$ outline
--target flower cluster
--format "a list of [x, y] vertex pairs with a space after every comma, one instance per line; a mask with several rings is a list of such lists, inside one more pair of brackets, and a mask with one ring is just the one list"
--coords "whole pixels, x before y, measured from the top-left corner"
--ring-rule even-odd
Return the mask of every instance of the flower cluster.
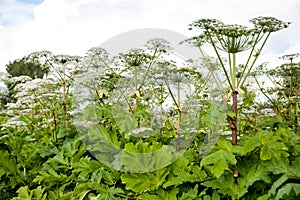
[[179, 43], [182, 44], [187, 44], [191, 46], [194, 46], [199, 47], [204, 45], [207, 41], [207, 36], [204, 34], [200, 34], [200, 35], [190, 38], [187, 39]]
[[193, 27], [195, 27], [209, 31], [207, 30], [213, 30], [217, 27], [221, 27], [220, 26], [224, 25], [224, 23], [218, 20], [214, 19], [209, 19], [203, 18], [205, 19], [200, 19], [195, 21], [189, 25], [189, 29], [192, 30]]
[[254, 38], [258, 32], [254, 29], [248, 29], [247, 27], [233, 24], [235, 25], [224, 25], [215, 29], [214, 34], [216, 35], [214, 35], [217, 40], [218, 41], [217, 46], [219, 49], [229, 53], [235, 53], [239, 52], [244, 51], [252, 47], [254, 43]]
[[287, 60], [292, 60], [300, 56], [300, 54], [298, 53], [294, 53], [296, 54], [291, 54], [285, 55], [281, 57], [280, 58], [280, 59]]
[[254, 25], [256, 29], [262, 30], [264, 32], [275, 32], [285, 28], [288, 28], [289, 24], [291, 24], [291, 22], [284, 22], [273, 17], [260, 17], [262, 16], [255, 18], [250, 20]]
[[167, 40], [163, 39], [162, 39], [156, 38], [158, 39], [152, 39], [148, 41], [147, 42], [145, 45], [146, 49], [151, 51], [155, 51], [159, 53], [167, 53], [171, 51], [172, 49], [172, 47], [171, 47], [169, 42]]
[[[195, 21], [189, 25], [190, 29], [194, 28], [199, 28], [203, 30], [203, 34], [207, 36], [205, 37], [201, 35], [198, 37], [194, 37], [187, 41], [189, 44], [191, 40], [195, 43], [192, 44], [203, 44], [205, 39], [206, 40], [214, 45], [215, 45], [221, 50], [230, 53], [235, 53], [247, 50], [255, 45], [255, 44], [262, 37], [258, 37], [262, 31], [263, 33], [270, 32], [274, 32], [282, 29], [287, 28], [290, 22], [284, 22], [272, 17], [258, 17], [249, 21], [254, 24], [254, 28], [248, 28], [244, 26], [234, 24], [232, 25], [227, 25], [215, 19], [200, 19]], [[255, 39], [258, 38], [258, 40]]]

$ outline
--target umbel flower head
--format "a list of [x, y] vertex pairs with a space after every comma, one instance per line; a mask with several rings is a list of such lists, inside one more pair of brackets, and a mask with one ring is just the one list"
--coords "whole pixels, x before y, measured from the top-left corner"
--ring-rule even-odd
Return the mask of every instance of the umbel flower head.
[[257, 36], [259, 36], [262, 31], [263, 33], [270, 32], [274, 32], [282, 29], [287, 28], [290, 22], [284, 22], [272, 17], [258, 17], [249, 21], [254, 25], [254, 28], [248, 28], [244, 26], [234, 24], [232, 25], [227, 25], [218, 20], [214, 19], [200, 19], [195, 21], [189, 25], [189, 29], [198, 28], [203, 30], [203, 34], [207, 36], [206, 38], [208, 42], [214, 45], [219, 49], [226, 52], [231, 53], [235, 53], [247, 50], [254, 46], [259, 40], [256, 40]]
[[201, 35], [190, 38], [187, 39], [179, 43], [180, 44], [187, 44], [187, 45], [199, 47], [203, 45], [207, 42], [207, 36], [205, 34], [201, 34]]
[[290, 54], [284, 55], [281, 57], [280, 58], [280, 59], [287, 60], [292, 60], [300, 56], [300, 54], [298, 53], [293, 53], [295, 54]]
[[214, 34], [215, 32], [215, 37], [218, 41], [217, 46], [220, 50], [230, 53], [235, 53], [247, 50], [253, 46], [254, 44], [254, 38], [258, 32], [254, 29], [249, 29], [245, 26], [237, 25], [233, 24], [235, 25], [224, 25], [215, 29]]
[[224, 25], [224, 23], [218, 20], [214, 19], [210, 19], [202, 18], [204, 19], [200, 19], [195, 21], [189, 25], [189, 30], [192, 30], [194, 27], [202, 29], [208, 31], [213, 30], [218, 27]]
[[256, 29], [262, 30], [264, 32], [275, 32], [285, 28], [288, 28], [289, 24], [291, 24], [291, 22], [284, 22], [273, 17], [263, 17], [259, 16], [261, 17], [254, 18], [249, 21], [254, 25]]
[[248, 49], [252, 47], [254, 39], [253, 39], [257, 32], [255, 29], [248, 29], [247, 27], [238, 25], [227, 25], [218, 20], [212, 19], [200, 19], [193, 22], [189, 27], [194, 27], [202, 29], [203, 33], [206, 37], [202, 36], [200, 38], [194, 37], [194, 41], [199, 41], [198, 38], [202, 42], [205, 38], [207, 42], [212, 43], [218, 48], [223, 51], [231, 53], [235, 53], [243, 51]]

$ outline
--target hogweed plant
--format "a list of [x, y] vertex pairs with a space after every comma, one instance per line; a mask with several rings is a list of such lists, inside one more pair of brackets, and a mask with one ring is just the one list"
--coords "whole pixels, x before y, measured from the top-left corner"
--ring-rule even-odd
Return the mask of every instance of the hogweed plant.
[[[252, 73], [255, 81], [257, 84], [258, 88], [262, 93], [271, 103], [276, 109], [276, 114], [283, 118], [287, 120], [292, 120], [293, 116], [295, 116], [294, 121], [297, 128], [298, 108], [299, 94], [298, 90], [299, 86], [299, 75], [300, 68], [298, 63], [293, 62], [300, 54], [296, 53], [283, 56], [279, 58], [281, 59], [289, 61], [271, 70], [266, 68], [266, 63], [261, 65]], [[259, 77], [264, 77], [265, 81], [261, 84], [258, 80]], [[268, 87], [265, 83], [266, 81], [271, 82]]]
[[[282, 117], [289, 120], [294, 123], [294, 130], [298, 132], [298, 110], [299, 94], [298, 90], [299, 86], [299, 73], [300, 69], [299, 67], [299, 63], [292, 62], [300, 55], [299, 53], [293, 54], [288, 54], [279, 58], [287, 61], [287, 62], [271, 70], [264, 70], [264, 73], [274, 86], [268, 90], [270, 94], [276, 95], [276, 100], [271, 101], [274, 105], [277, 101], [277, 107], [276, 105], [277, 110]], [[263, 95], [268, 96], [267, 93]], [[270, 99], [269, 97], [266, 98]], [[261, 88], [262, 91], [262, 87]]]
[[[228, 110], [227, 106], [224, 108], [227, 114], [227, 120], [229, 123], [231, 130], [232, 145], [238, 145], [238, 95], [243, 96], [244, 90], [247, 91], [244, 85], [252, 70], [257, 60], [271, 33], [287, 28], [290, 23], [281, 21], [272, 17], [258, 17], [249, 21], [255, 26], [252, 29], [244, 26], [233, 24], [228, 25], [216, 19], [199, 19], [190, 24], [190, 30], [194, 28], [202, 30], [205, 40], [212, 46], [220, 64], [227, 83], [230, 89], [230, 95], [232, 99], [232, 105], [231, 110]], [[246, 52], [249, 51], [248, 57], [244, 65], [240, 65], [244, 69], [238, 69], [237, 58], [237, 54], [241, 52]], [[228, 68], [225, 64], [225, 61], [222, 59], [220, 51], [227, 53], [228, 61]], [[237, 183], [238, 171], [233, 170], [234, 183]]]
[[[238, 94], [242, 95], [244, 85], [259, 56], [271, 33], [287, 28], [290, 23], [281, 21], [272, 17], [258, 17], [249, 21], [255, 26], [252, 29], [241, 25], [227, 25], [218, 20], [212, 19], [199, 19], [190, 24], [190, 29], [196, 28], [202, 30], [207, 42], [212, 46], [225, 75], [226, 81], [231, 90], [232, 102], [232, 110], [233, 114], [228, 114], [228, 119], [232, 133], [232, 145], [238, 145], [238, 135], [237, 133], [238, 129], [237, 122], [238, 110], [237, 106], [238, 98]], [[237, 60], [237, 53], [249, 51], [248, 57], [242, 69], [238, 69]], [[228, 59], [228, 68], [222, 58], [220, 51], [227, 53]]]

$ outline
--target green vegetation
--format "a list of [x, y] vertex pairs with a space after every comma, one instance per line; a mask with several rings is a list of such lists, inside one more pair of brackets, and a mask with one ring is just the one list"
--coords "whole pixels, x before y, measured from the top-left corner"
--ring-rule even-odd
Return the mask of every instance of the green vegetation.
[[[12, 76], [3, 74], [1, 78], [8, 87], [8, 94], [12, 101], [2, 101], [5, 106], [1, 111], [0, 132], [0, 199], [27, 200], [55, 199], [60, 200], [134, 199], [147, 200], [242, 199], [246, 200], [295, 199], [300, 198], [300, 148], [298, 96], [299, 78], [295, 72], [299, 66], [296, 62], [296, 56], [286, 55], [288, 63], [273, 70], [266, 70], [265, 65], [256, 65], [256, 60], [271, 32], [286, 28], [287, 24], [273, 18], [257, 18], [252, 21], [256, 27], [249, 30], [240, 26], [225, 25], [217, 20], [197, 20], [192, 25], [204, 29], [204, 35], [197, 36], [184, 42], [200, 48], [207, 41], [215, 50], [218, 59], [206, 58], [199, 61], [187, 61], [182, 64], [169, 60], [167, 55], [173, 52], [167, 41], [160, 39], [149, 40], [144, 48], [128, 50], [111, 59], [106, 50], [99, 48], [92, 48], [82, 57], [62, 55], [54, 55], [49, 52], [37, 52], [27, 56], [28, 63], [36, 63], [48, 70], [44, 77]], [[251, 51], [245, 65], [237, 65], [236, 53], [247, 50]], [[262, 103], [256, 101], [257, 90], [261, 92], [267, 100]], [[224, 60], [218, 50], [224, 51], [229, 57], [228, 63]], [[269, 80], [273, 83], [272, 87], [266, 88], [262, 80]], [[255, 81], [258, 85], [254, 88], [247, 84], [249, 80]], [[204, 66], [209, 69], [207, 74], [202, 74]], [[228, 137], [227, 131], [233, 133], [234, 137]]]

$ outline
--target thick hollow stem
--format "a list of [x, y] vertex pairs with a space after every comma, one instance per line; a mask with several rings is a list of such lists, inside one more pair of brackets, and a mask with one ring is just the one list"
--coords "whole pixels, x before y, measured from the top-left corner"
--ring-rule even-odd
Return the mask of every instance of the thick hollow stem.
[[238, 144], [237, 133], [237, 123], [238, 121], [237, 116], [238, 118], [237, 113], [237, 101], [238, 91], [233, 91], [232, 98], [232, 103], [233, 111], [235, 114], [235, 118], [231, 120], [232, 137], [232, 143], [233, 145], [237, 145]]
[[[136, 97], [135, 102], [136, 106], [136, 110], [138, 113], [139, 101], [139, 97]], [[139, 116], [138, 119], [138, 125], [137, 125], [139, 129], [141, 125], [140, 126], [140, 122], [141, 120]]]
[[293, 85], [292, 87], [293, 81], [293, 76], [292, 69], [293, 63], [292, 59], [290, 59], [291, 63], [289, 64], [291, 64], [290, 69], [290, 97], [294, 96], [293, 95]]
[[177, 136], [176, 147], [176, 151], [179, 151], [180, 149], [180, 133], [181, 125], [180, 127], [181, 123], [181, 115], [180, 100], [180, 84], [178, 81], [177, 88], [177, 93], [178, 97], [177, 102], [178, 106], [177, 110], [178, 114], [177, 123], [177, 130], [176, 132]]
[[232, 78], [231, 76], [232, 80], [232, 84], [235, 89], [237, 88], [236, 77], [236, 55], [234, 52], [232, 55]]
[[56, 130], [57, 128], [57, 121], [55, 112], [53, 109], [52, 113], [53, 117], [54, 126], [52, 134], [53, 140], [55, 143], [57, 140]]
[[176, 151], [179, 151], [180, 149], [180, 125], [181, 121], [180, 123], [181, 119], [181, 111], [182, 110], [178, 109], [178, 117], [177, 124], [177, 128], [176, 135], [177, 133], [176, 147]]
[[299, 111], [298, 104], [298, 103], [297, 100], [294, 108], [295, 118], [295, 132], [298, 133], [298, 109]]
[[67, 104], [66, 106], [67, 102], [66, 104], [67, 99], [66, 88], [66, 82], [64, 81], [62, 82], [63, 96], [63, 116], [65, 117], [67, 114]]

